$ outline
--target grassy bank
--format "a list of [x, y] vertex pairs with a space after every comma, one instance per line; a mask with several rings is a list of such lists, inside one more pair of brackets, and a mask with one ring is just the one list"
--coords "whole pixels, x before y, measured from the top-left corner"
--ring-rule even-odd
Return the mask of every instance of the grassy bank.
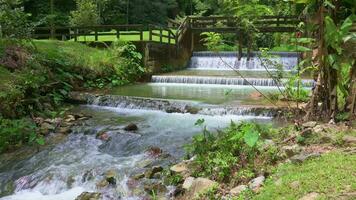
[[356, 155], [337, 152], [326, 154], [319, 158], [313, 160], [309, 160], [299, 165], [295, 164], [286, 164], [279, 166], [273, 176], [267, 180], [263, 189], [260, 194], [255, 197], [256, 200], [273, 199], [297, 199], [301, 198], [309, 193], [315, 192], [319, 194], [319, 199], [341, 199], [343, 196], [356, 191], [356, 178], [355, 173], [356, 159]]
[[[69, 92], [73, 90], [100, 88], [123, 85], [136, 81], [145, 71], [141, 64], [141, 55], [137, 53], [134, 45], [128, 44], [120, 44], [116, 43], [111, 47], [107, 49], [98, 49], [89, 47], [83, 44], [72, 42], [50, 41], [10, 41], [1, 40], [0, 45], [0, 124], [7, 127], [14, 127], [26, 124], [23, 126], [32, 126], [34, 124], [22, 123], [22, 118], [41, 116], [47, 117], [54, 116], [65, 100]], [[2, 142], [0, 145], [0, 151], [5, 150], [10, 146], [26, 143], [29, 139], [29, 135], [21, 133], [24, 131], [3, 128], [0, 132], [0, 138]]]

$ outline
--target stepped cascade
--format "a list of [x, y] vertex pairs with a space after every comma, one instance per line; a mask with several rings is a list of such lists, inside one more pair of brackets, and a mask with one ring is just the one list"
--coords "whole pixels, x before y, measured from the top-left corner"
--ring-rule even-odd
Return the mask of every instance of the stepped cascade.
[[[300, 57], [300, 53], [292, 52], [274, 52], [270, 53], [271, 57], [270, 59], [261, 58], [261, 52], [256, 52], [252, 53], [252, 57], [248, 59], [245, 53], [239, 61], [237, 52], [223, 52], [219, 53], [211, 52], [194, 52], [187, 69], [189, 72], [160, 75], [156, 75], [152, 76], [152, 82], [157, 83], [168, 83], [191, 84], [209, 84], [232, 85], [247, 85], [275, 87], [276, 86], [282, 86], [288, 79], [283, 79], [278, 83], [267, 75], [266, 67], [270, 73], [276, 73], [276, 65], [282, 66], [284, 72], [291, 73], [295, 72], [294, 68], [297, 66]], [[305, 87], [311, 87], [314, 85], [314, 81], [310, 79], [302, 80], [302, 85]], [[234, 70], [241, 72], [243, 74], [248, 73], [243, 78], [237, 73]], [[268, 64], [272, 62], [274, 64]]]

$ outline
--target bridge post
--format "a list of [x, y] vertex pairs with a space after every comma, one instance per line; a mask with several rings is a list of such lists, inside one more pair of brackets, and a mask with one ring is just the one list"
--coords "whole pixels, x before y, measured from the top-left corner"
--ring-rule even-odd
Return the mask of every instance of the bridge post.
[[150, 24], [149, 27], [149, 41], [152, 41], [152, 28]]
[[192, 32], [191, 35], [191, 52], [195, 51], [194, 50], [194, 42], [195, 44], [194, 32]]
[[98, 31], [96, 27], [94, 31], [95, 31], [95, 41], [98, 41]]

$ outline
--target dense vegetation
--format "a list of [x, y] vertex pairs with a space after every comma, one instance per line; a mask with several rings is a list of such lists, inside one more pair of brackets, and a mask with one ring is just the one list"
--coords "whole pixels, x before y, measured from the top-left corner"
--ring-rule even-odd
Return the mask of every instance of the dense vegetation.
[[[50, 116], [55, 115], [55, 111], [59, 109], [69, 92], [74, 89], [79, 90], [85, 89], [109, 87], [127, 84], [137, 80], [144, 74], [145, 70], [141, 65], [141, 54], [137, 53], [134, 45], [116, 43], [107, 50], [103, 50], [92, 48], [82, 44], [71, 42], [47, 41], [36, 41], [20, 43], [12, 40], [1, 40], [0, 51], [1, 58], [0, 63], [1, 78], [0, 83], [1, 90], [0, 95], [1, 124], [4, 125], [10, 122], [1, 118], [10, 118], [15, 119], [27, 116]], [[7, 146], [28, 140], [27, 134], [23, 136], [24, 131], [19, 131], [15, 129], [1, 129], [0, 134], [3, 138], [0, 146], [1, 150]], [[23, 121], [14, 121], [15, 125], [22, 124], [26, 127], [30, 127], [28, 123], [20, 123]], [[13, 135], [17, 133], [21, 135]]]

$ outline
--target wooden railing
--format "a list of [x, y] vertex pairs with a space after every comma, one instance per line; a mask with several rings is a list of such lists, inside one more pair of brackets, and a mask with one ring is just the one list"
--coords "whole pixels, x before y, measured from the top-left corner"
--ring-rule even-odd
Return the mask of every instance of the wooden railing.
[[[168, 20], [170, 28], [154, 25], [150, 25], [146, 26], [141, 24], [125, 25], [108, 25], [86, 26], [60, 27], [36, 27], [32, 38], [55, 38], [65, 40], [72, 40], [77, 41], [89, 38], [90, 41], [100, 41], [101, 37], [106, 36], [115, 36], [119, 39], [123, 36], [133, 36], [139, 41], [149, 41], [172, 44], [179, 46], [182, 42], [188, 30], [195, 32], [233, 32], [238, 33], [242, 31], [238, 21], [235, 17], [223, 16], [199, 17], [190, 17], [192, 16], [184, 18], [186, 19], [180, 24], [173, 20]], [[262, 16], [255, 23], [259, 32], [292, 32], [296, 31], [296, 26], [301, 20], [294, 16]]]
[[[32, 37], [42, 39], [55, 38], [63, 40], [72, 40], [77, 41], [85, 39], [91, 40], [87, 37], [93, 37], [90, 39], [93, 41], [100, 41], [100, 37], [105, 36], [115, 36], [119, 39], [123, 36], [131, 36], [135, 37], [139, 41], [154, 41], [163, 43], [174, 44], [176, 43], [176, 36], [174, 32], [170, 29], [164, 27], [153, 25], [144, 26], [144, 25], [137, 24], [135, 25], [100, 25], [96, 26], [66, 27], [36, 27]], [[143, 37], [145, 36], [145, 32], [147, 32], [149, 36]]]

